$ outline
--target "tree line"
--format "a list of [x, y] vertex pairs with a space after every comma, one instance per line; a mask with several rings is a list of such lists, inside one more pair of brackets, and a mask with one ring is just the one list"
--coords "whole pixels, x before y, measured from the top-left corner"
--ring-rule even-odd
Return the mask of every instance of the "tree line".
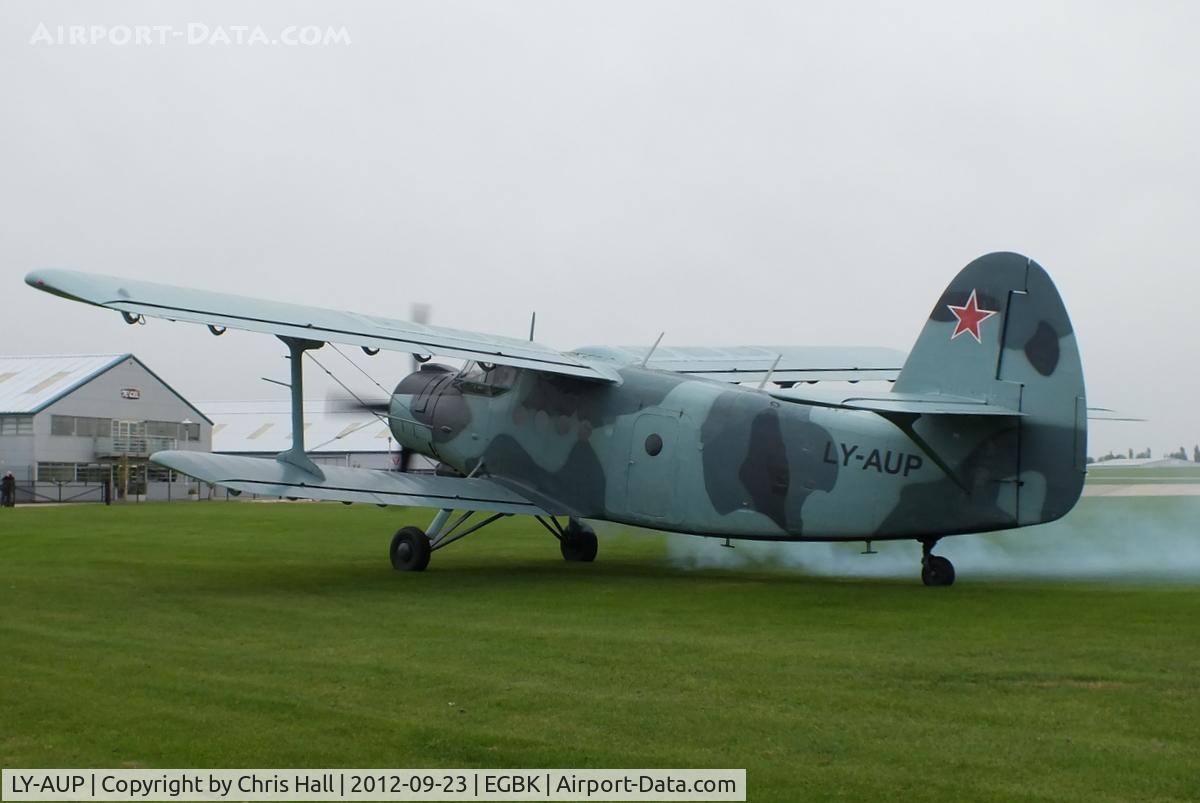
[[[1118, 459], [1151, 459], [1153, 455], [1150, 448], [1135, 453], [1133, 448], [1129, 448], [1127, 454], [1110, 452], [1097, 458], [1087, 457], [1088, 464]], [[1165, 457], [1194, 462], [1200, 465], [1200, 445], [1193, 446], [1190, 459], [1186, 447], [1181, 446], [1178, 450], [1166, 453]]]

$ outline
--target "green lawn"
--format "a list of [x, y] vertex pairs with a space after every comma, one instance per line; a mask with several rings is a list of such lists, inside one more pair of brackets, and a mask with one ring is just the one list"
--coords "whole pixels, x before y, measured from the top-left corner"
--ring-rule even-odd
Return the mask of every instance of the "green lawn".
[[354, 505], [216, 503], [0, 510], [0, 765], [11, 767], [747, 767], [750, 800], [877, 799], [1130, 801], [1200, 799], [1200, 587], [983, 579], [961, 566], [959, 585], [926, 589], [913, 576], [867, 579], [816, 577], [765, 568], [685, 570], [670, 556], [663, 535], [603, 534], [597, 564], [565, 564], [549, 536], [531, 519], [509, 519], [437, 554], [426, 574], [395, 574], [386, 563], [387, 537], [402, 523], [426, 523], [429, 514]]

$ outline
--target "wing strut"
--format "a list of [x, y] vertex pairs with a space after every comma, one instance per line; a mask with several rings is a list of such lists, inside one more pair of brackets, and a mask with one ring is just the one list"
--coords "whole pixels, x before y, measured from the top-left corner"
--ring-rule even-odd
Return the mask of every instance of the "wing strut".
[[325, 479], [324, 473], [306, 454], [304, 440], [303, 378], [303, 353], [307, 350], [315, 350], [325, 346], [324, 342], [289, 337], [278, 336], [289, 348], [292, 433], [292, 445], [289, 449], [279, 453], [276, 458], [277, 461], [295, 466], [321, 480]]

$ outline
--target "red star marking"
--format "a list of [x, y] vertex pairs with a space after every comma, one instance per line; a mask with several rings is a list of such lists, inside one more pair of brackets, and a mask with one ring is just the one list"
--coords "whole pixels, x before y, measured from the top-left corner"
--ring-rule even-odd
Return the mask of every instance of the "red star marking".
[[985, 320], [997, 314], [998, 311], [992, 311], [981, 309], [978, 305], [976, 294], [974, 288], [965, 306], [946, 305], [958, 320], [955, 330], [951, 336], [951, 341], [964, 333], [969, 333], [977, 342], [981, 343], [980, 324]]

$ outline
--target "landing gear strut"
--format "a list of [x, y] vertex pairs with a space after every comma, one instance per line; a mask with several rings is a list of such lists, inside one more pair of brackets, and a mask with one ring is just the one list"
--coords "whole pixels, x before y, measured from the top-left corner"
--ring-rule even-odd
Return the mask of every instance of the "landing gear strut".
[[921, 575], [923, 583], [927, 586], [949, 586], [953, 584], [955, 579], [955, 571], [952, 563], [946, 558], [932, 554], [932, 549], [938, 540], [936, 539], [922, 541], [923, 554]]
[[463, 512], [455, 521], [450, 522], [451, 510], [444, 510], [437, 513], [427, 532], [415, 526], [402, 527], [392, 538], [389, 552], [393, 569], [400, 571], [424, 571], [429, 563], [432, 553], [510, 514], [498, 513], [461, 530], [459, 528], [474, 515], [473, 511]]
[[598, 549], [598, 543], [594, 530], [588, 525], [574, 518], [570, 518], [565, 528], [555, 518], [551, 517], [547, 520], [538, 515], [537, 520], [559, 540], [561, 554], [565, 560], [577, 562], [594, 562]]

